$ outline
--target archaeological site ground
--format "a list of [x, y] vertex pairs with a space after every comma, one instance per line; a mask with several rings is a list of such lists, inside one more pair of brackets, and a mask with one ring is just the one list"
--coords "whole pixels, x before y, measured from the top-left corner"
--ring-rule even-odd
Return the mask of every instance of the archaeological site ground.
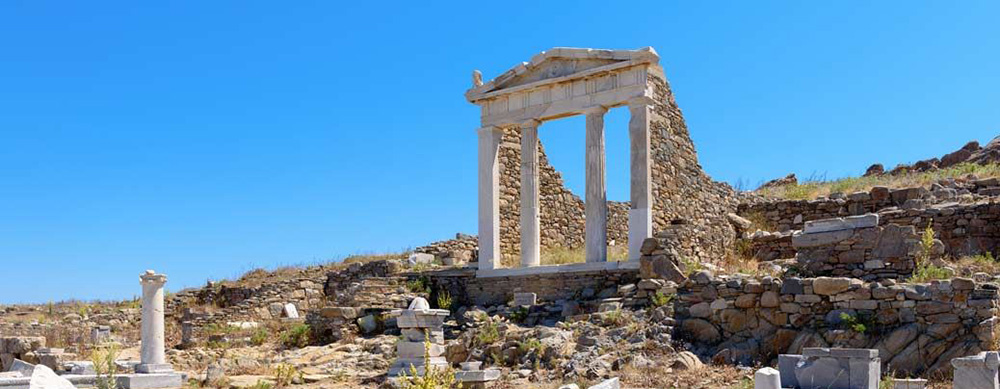
[[[463, 388], [576, 389], [597, 388], [877, 389], [900, 388], [1000, 389], [1000, 138], [940, 152], [941, 156], [889, 168], [877, 163], [855, 177], [826, 181], [784, 176], [748, 192], [714, 180], [703, 171], [680, 108], [655, 49], [630, 50], [554, 48], [538, 54], [488, 81], [476, 70], [464, 98], [479, 109], [478, 150], [478, 231], [395, 254], [359, 256], [323, 265], [254, 270], [240, 277], [169, 293], [170, 276], [153, 270], [136, 275], [135, 300], [0, 306], [0, 389], [152, 388]], [[572, 193], [547, 158], [538, 134], [548, 121], [573, 116], [585, 117], [585, 192]], [[629, 202], [607, 201], [605, 114], [616, 106], [628, 109]]]

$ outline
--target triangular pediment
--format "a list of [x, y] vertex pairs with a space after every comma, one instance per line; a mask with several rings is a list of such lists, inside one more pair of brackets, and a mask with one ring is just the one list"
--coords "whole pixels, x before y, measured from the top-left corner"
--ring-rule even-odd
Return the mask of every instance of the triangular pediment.
[[650, 47], [636, 50], [611, 50], [580, 48], [556, 48], [536, 54], [529, 62], [524, 62], [508, 70], [490, 81], [480, 85], [475, 85], [466, 94], [470, 101], [487, 94], [491, 94], [508, 89], [514, 89], [522, 86], [539, 84], [547, 80], [564, 79], [570, 78], [577, 74], [584, 75], [591, 71], [623, 63], [658, 62], [659, 58], [655, 51]]

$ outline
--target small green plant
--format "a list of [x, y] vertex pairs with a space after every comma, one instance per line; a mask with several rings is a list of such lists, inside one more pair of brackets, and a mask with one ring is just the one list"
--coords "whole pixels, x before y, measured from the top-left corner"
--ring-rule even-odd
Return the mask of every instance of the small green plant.
[[620, 326], [626, 324], [628, 318], [623, 313], [621, 307], [616, 309], [605, 313], [603, 318], [606, 325], [611, 325]]
[[932, 227], [933, 221], [931, 219], [921, 235], [920, 244], [920, 251], [915, 258], [915, 268], [911, 276], [907, 281], [913, 283], [923, 283], [933, 280], [950, 278], [953, 274], [947, 269], [934, 265], [931, 262], [935, 240], [935, 233]]
[[258, 346], [262, 345], [267, 342], [270, 337], [270, 332], [267, 328], [263, 327], [259, 327], [251, 334], [250, 341], [252, 345]]
[[267, 381], [263, 380], [258, 380], [255, 385], [252, 386], [248, 389], [273, 389], [274, 385], [271, 383]]
[[518, 306], [513, 309], [510, 314], [510, 319], [517, 323], [523, 323], [527, 318], [529, 314], [529, 310], [524, 307]]
[[284, 388], [289, 386], [297, 380], [301, 381], [303, 375], [295, 366], [283, 363], [277, 365], [275, 368], [275, 386], [278, 388]]
[[93, 363], [96, 377], [95, 386], [99, 389], [117, 389], [117, 364], [115, 363], [120, 353], [119, 347], [115, 344], [109, 344], [96, 348], [91, 354], [91, 362]]
[[675, 295], [670, 295], [657, 291], [651, 298], [651, 304], [656, 307], [660, 307], [665, 306], [671, 303]]
[[688, 257], [682, 256], [680, 259], [681, 263], [684, 267], [685, 274], [689, 276], [699, 271], [704, 270], [704, 266], [696, 259]]
[[423, 277], [418, 278], [414, 279], [407, 282], [407, 288], [410, 292], [415, 293], [421, 293], [430, 294], [431, 290], [427, 279]]
[[475, 339], [478, 345], [482, 346], [489, 345], [499, 340], [500, 337], [499, 332], [498, 324], [491, 320], [487, 320], [478, 328]]
[[537, 339], [529, 339], [518, 343], [518, 350], [521, 355], [526, 354], [534, 350], [538, 355], [545, 351], [545, 346]]
[[856, 316], [846, 313], [842, 312], [839, 316], [845, 326], [852, 331], [857, 332], [855, 333], [863, 334], [870, 330], [870, 323], [866, 323], [864, 320], [860, 319]]
[[431, 345], [429, 332], [425, 328], [424, 355], [424, 370], [422, 375], [418, 374], [417, 369], [411, 364], [409, 368], [409, 374], [403, 372], [400, 377], [399, 382], [401, 389], [448, 389], [454, 384], [455, 378], [455, 373], [450, 367], [438, 368], [433, 367], [430, 362], [430, 349]]
[[311, 341], [311, 327], [307, 324], [298, 324], [283, 332], [280, 339], [282, 344], [287, 348], [300, 348], [308, 346]]
[[453, 303], [453, 299], [448, 291], [440, 291], [437, 296], [437, 308], [442, 309], [450, 310]]

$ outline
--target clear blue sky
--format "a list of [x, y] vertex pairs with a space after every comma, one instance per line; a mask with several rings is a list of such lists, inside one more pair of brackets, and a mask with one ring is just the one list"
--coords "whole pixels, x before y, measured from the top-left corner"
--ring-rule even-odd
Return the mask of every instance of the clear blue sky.
[[[354, 253], [394, 251], [475, 230], [476, 108], [463, 99], [473, 68], [490, 78], [538, 52], [556, 46], [612, 48], [656, 47], [684, 114], [705, 168], [715, 179], [755, 183], [786, 174], [859, 175], [872, 161], [891, 165], [941, 155], [975, 139], [985, 142], [1000, 133], [1000, 3], [994, 1], [680, 2], [551, 2], [446, 4], [437, 2], [225, 1], [136, 2], [11, 0], [0, 3], [0, 262], [0, 302], [130, 297], [139, 292], [138, 274], [149, 267], [169, 274], [171, 291], [258, 267], [319, 262]], [[583, 121], [577, 118], [543, 124], [541, 134], [553, 162], [578, 194], [583, 184]], [[608, 118], [609, 197], [627, 199], [626, 111], [614, 110]]]

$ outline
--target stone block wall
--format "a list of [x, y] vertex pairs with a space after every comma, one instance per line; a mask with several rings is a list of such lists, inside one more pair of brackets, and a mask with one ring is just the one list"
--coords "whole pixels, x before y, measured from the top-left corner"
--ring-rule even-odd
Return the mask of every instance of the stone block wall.
[[536, 274], [530, 275], [503, 277], [476, 278], [474, 271], [453, 271], [430, 274], [429, 279], [437, 290], [448, 291], [457, 303], [468, 305], [480, 305], [484, 306], [502, 304], [511, 301], [515, 292], [536, 293], [538, 300], [552, 302], [563, 300], [607, 298], [617, 295], [619, 286], [638, 283], [638, 270], [630, 269], [611, 270], [565, 273]]
[[891, 280], [866, 283], [859, 279], [819, 277], [798, 279], [716, 277], [707, 272], [699, 272], [680, 285], [674, 305], [682, 339], [692, 342], [699, 353], [712, 356], [715, 361], [748, 363], [772, 358], [779, 354], [797, 354], [805, 347], [840, 347], [877, 349], [888, 370], [904, 374], [922, 374], [929, 371], [947, 371], [953, 358], [996, 348], [997, 332], [998, 286], [993, 284], [978, 284], [971, 279], [959, 278], [923, 284], [898, 284]]
[[[988, 198], [972, 203], [949, 202], [930, 205], [922, 208], [901, 209], [895, 206], [881, 209], [878, 213], [882, 225], [894, 224], [914, 227], [919, 235], [929, 224], [935, 232], [935, 237], [943, 242], [945, 255], [954, 257], [990, 253], [996, 256], [1000, 253], [1000, 203], [996, 203], [996, 198]], [[794, 257], [797, 251], [791, 244], [792, 230], [782, 232], [758, 232], [749, 237], [749, 245], [755, 257], [764, 260]], [[827, 216], [832, 213], [814, 213], [800, 220], [810, 221], [823, 219], [819, 215]], [[798, 211], [791, 211], [784, 216], [792, 214], [801, 215]], [[803, 223], [798, 223], [796, 229], [801, 229]], [[831, 200], [824, 200], [823, 203], [830, 204]], [[843, 212], [837, 211], [836, 214], [841, 216]], [[833, 203], [843, 203], [841, 199]], [[796, 216], [795, 222], [801, 219]]]
[[793, 235], [792, 240], [797, 251], [796, 260], [799, 273], [804, 276], [820, 276], [853, 277], [871, 281], [886, 278], [901, 279], [909, 277], [915, 268], [915, 258], [920, 250], [919, 236], [913, 226], [890, 225], [852, 229]]
[[949, 203], [934, 205], [923, 209], [891, 210], [880, 212], [882, 223], [890, 223], [914, 226], [918, 231], [922, 231], [930, 224], [935, 232], [936, 238], [943, 242], [946, 254], [956, 257], [979, 254], [989, 252], [996, 256], [1000, 253], [1000, 205], [996, 197], [969, 204]]

